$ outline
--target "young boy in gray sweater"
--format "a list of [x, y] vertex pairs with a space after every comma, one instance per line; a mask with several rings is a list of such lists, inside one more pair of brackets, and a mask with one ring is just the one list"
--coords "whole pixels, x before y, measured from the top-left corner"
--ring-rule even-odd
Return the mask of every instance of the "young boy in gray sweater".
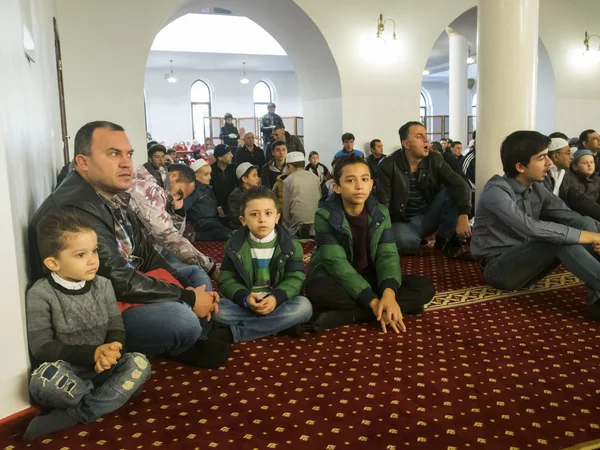
[[97, 235], [81, 213], [60, 211], [42, 218], [37, 227], [38, 245], [44, 265], [50, 272], [49, 277], [38, 280], [27, 293], [26, 312], [29, 345], [34, 367], [30, 382], [30, 394], [44, 408], [50, 410], [48, 414], [33, 418], [24, 435], [26, 441], [70, 427], [78, 423], [89, 423], [123, 406], [150, 376], [150, 365], [145, 356], [139, 353], [125, 353], [125, 330], [112, 285], [108, 279], [96, 275], [99, 266]]

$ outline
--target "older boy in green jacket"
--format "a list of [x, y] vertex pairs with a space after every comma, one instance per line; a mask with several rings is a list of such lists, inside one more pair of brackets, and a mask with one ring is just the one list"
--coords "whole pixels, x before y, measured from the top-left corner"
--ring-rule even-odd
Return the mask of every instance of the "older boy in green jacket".
[[240, 210], [240, 221], [244, 226], [234, 233], [227, 243], [219, 281], [219, 290], [222, 295], [219, 305], [219, 311], [213, 318], [218, 324], [230, 326], [234, 342], [253, 340], [280, 332], [295, 335], [302, 335], [302, 328], [295, 326], [310, 320], [312, 313], [311, 304], [306, 298], [300, 295], [305, 278], [302, 247], [278, 224], [280, 216], [272, 191], [264, 186], [256, 186], [245, 192]]
[[424, 310], [424, 305], [431, 301], [435, 292], [432, 281], [421, 276], [401, 275], [399, 257], [392, 230], [388, 209], [370, 196], [373, 185], [369, 167], [361, 157], [351, 154], [337, 160], [334, 169], [334, 193], [321, 202], [315, 216], [316, 245], [309, 266], [306, 293], [315, 311], [314, 329], [318, 331], [343, 325], [373, 320], [379, 321], [385, 333], [390, 326], [396, 333], [406, 330], [401, 314], [421, 314]]

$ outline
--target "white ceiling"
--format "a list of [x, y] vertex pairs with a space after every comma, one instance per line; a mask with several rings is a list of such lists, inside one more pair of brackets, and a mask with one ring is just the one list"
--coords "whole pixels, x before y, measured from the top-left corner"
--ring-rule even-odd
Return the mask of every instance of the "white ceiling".
[[169, 61], [173, 59], [173, 69], [176, 75], [178, 69], [203, 70], [201, 71], [214, 70], [230, 70], [239, 71], [242, 75], [243, 62], [246, 62], [246, 70], [249, 72], [264, 71], [269, 72], [295, 72], [288, 56], [261, 55], [206, 53], [162, 51], [150, 51], [147, 63], [147, 69], [164, 69], [166, 74], [169, 70]]

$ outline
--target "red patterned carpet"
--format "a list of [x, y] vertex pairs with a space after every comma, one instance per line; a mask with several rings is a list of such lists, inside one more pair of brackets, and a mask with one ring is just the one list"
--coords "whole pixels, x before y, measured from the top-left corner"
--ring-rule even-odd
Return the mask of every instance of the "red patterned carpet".
[[[0, 433], [0, 442], [5, 449], [211, 449], [427, 449], [564, 449], [600, 439], [600, 326], [584, 318], [584, 287], [569, 274], [557, 271], [530, 290], [508, 293], [485, 286], [476, 263], [443, 260], [435, 250], [425, 249], [419, 258], [403, 258], [403, 270], [433, 277], [439, 293], [424, 316], [406, 318], [408, 333], [399, 336], [381, 333], [373, 326], [350, 326], [301, 339], [271, 337], [255, 342], [235, 345], [229, 365], [218, 370], [196, 370], [164, 360], [153, 360], [153, 374], [141, 395], [119, 411], [95, 423], [60, 432], [27, 446], [19, 441], [19, 427], [5, 428]], [[218, 259], [222, 244], [201, 244], [203, 250]], [[600, 448], [592, 444], [576, 448]], [[304, 245], [307, 254], [312, 245]]]

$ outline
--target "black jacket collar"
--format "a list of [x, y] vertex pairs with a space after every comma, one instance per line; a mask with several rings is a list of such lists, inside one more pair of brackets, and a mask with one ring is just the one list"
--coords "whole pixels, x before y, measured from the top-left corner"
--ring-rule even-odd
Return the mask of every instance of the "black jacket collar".
[[163, 181], [162, 177], [160, 173], [150, 162], [147, 162], [143, 165], [149, 173], [151, 175], [155, 178], [158, 184], [164, 189], [165, 189], [165, 185]]

